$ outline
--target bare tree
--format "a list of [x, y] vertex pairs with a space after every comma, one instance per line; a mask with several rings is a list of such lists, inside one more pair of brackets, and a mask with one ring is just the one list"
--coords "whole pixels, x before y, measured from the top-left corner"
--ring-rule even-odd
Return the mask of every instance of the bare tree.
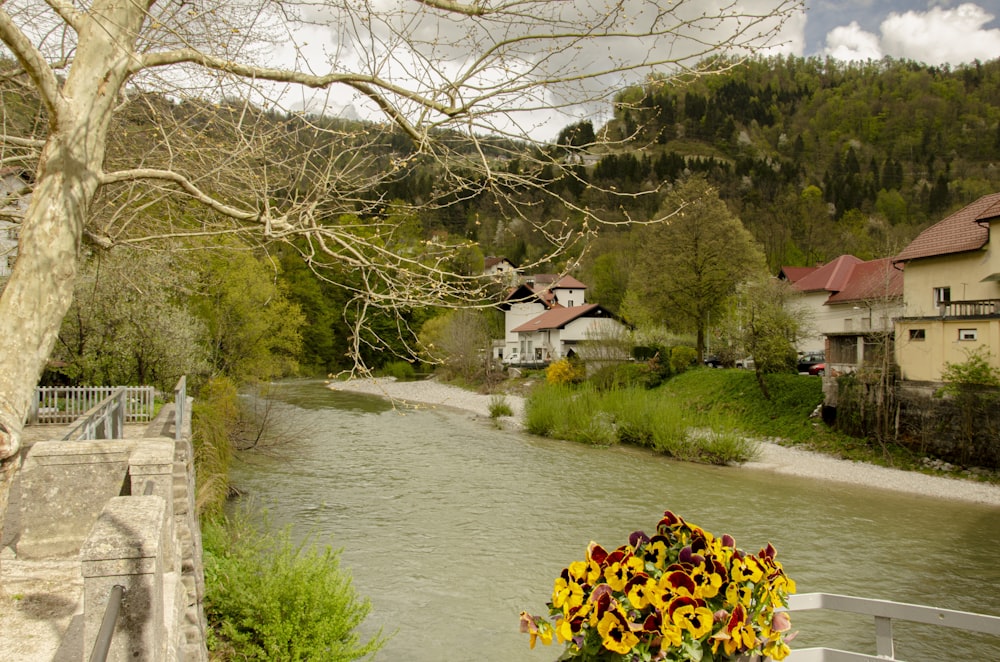
[[[33, 172], [31, 201], [21, 220], [19, 255], [0, 300], [0, 458], [4, 458], [0, 511], [18, 455], [22, 425], [32, 393], [70, 304], [84, 240], [101, 247], [185, 236], [251, 232], [267, 240], [293, 240], [312, 265], [338, 264], [360, 274], [359, 309], [461, 300], [478, 280], [448, 268], [454, 246], [428, 244], [420, 255], [392, 248], [392, 227], [379, 221], [377, 183], [405, 171], [418, 158], [432, 159], [443, 174], [426, 206], [443, 205], [461, 196], [488, 195], [549, 239], [555, 257], [589, 236], [603, 219], [591, 210], [568, 207], [563, 218], [541, 218], [512, 192], [527, 189], [545, 195], [547, 181], [538, 178], [546, 151], [515, 174], [496, 167], [523, 147], [482, 137], [524, 138], [552, 108], [577, 116], [603, 102], [621, 85], [656, 69], [696, 75], [737, 60], [710, 60], [712, 54], [744, 56], [771, 45], [784, 20], [801, 9], [799, 0], [767, 0], [759, 11], [744, 9], [755, 3], [630, 0], [595, 3], [507, 0], [465, 3], [460, 0], [177, 1], [133, 0], [9, 0], [0, 4], [0, 39], [14, 60], [3, 64], [4, 108], [28, 104], [31, 112], [16, 121], [5, 111], [0, 139], [0, 162]], [[382, 115], [357, 133], [317, 119], [309, 129], [324, 137], [294, 163], [260, 119], [297, 93], [344, 89]], [[407, 135], [413, 147], [377, 161], [372, 149], [389, 126]], [[240, 150], [214, 144], [213, 122], [224, 122], [239, 135]], [[129, 113], [144, 113], [158, 122], [150, 135], [130, 135]], [[163, 99], [193, 108], [185, 120], [156, 106]], [[321, 43], [326, 61], [306, 60], [308, 40]], [[455, 136], [474, 148], [457, 150]], [[287, 66], [275, 63], [278, 53], [286, 54]]]

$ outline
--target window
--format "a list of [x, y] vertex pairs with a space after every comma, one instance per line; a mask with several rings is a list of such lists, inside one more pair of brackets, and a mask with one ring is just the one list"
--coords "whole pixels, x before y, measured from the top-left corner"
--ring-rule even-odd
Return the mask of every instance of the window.
[[924, 341], [926, 338], [925, 329], [909, 329], [909, 339], [912, 341]]
[[567, 303], [568, 303], [568, 307], [574, 307], [574, 302], [571, 298]]
[[933, 289], [934, 299], [934, 305], [939, 306], [950, 302], [950, 287], [937, 287]]
[[959, 341], [976, 341], [978, 338], [978, 329], [973, 328], [969, 329], [958, 329], [958, 337]]

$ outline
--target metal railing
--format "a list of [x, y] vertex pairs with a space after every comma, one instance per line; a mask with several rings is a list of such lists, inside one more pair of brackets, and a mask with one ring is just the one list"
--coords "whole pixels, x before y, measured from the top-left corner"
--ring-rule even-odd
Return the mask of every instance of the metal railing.
[[892, 621], [897, 620], [947, 627], [1000, 636], [1000, 617], [912, 604], [824, 593], [808, 593], [789, 596], [789, 611], [798, 611], [826, 609], [873, 617], [875, 622], [876, 656], [827, 648], [812, 648], [795, 650], [785, 659], [789, 662], [847, 662], [895, 660]]
[[62, 441], [110, 439], [124, 439], [124, 433], [126, 398], [127, 393], [125, 387], [120, 387], [116, 391], [87, 411], [79, 422], [63, 437]]
[[109, 653], [112, 639], [124, 597], [125, 587], [116, 583], [111, 589], [103, 618], [95, 640], [94, 646], [88, 662], [106, 662]]
[[98, 387], [60, 387], [36, 387], [36, 396], [27, 420], [28, 424], [64, 424], [71, 423], [118, 390], [124, 388], [126, 392], [124, 415], [126, 422], [148, 422], [152, 420], [154, 409], [154, 390], [152, 386]]

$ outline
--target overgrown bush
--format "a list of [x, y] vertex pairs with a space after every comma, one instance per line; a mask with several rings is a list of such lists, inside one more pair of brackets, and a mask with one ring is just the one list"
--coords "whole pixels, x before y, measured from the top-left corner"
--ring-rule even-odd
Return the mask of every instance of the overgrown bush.
[[361, 642], [356, 630], [370, 611], [369, 601], [358, 598], [352, 587], [350, 575], [339, 568], [339, 553], [328, 547], [293, 543], [287, 530], [277, 534], [267, 534], [240, 518], [234, 523], [222, 523], [219, 519], [203, 523], [203, 536], [206, 584], [205, 611], [210, 626], [208, 645], [215, 659], [285, 661], [310, 660], [340, 662], [371, 657], [385, 642], [380, 632], [367, 642]]
[[694, 348], [687, 346], [676, 346], [671, 350], [670, 357], [670, 366], [673, 373], [677, 374], [681, 373], [694, 366], [697, 362], [697, 352]]
[[393, 377], [401, 381], [409, 381], [414, 380], [416, 376], [416, 372], [412, 364], [406, 361], [399, 360], [390, 362], [381, 367], [379, 372], [384, 376]]
[[607, 391], [624, 388], [641, 387], [648, 388], [655, 377], [649, 363], [625, 362], [602, 367], [586, 380], [600, 391]]

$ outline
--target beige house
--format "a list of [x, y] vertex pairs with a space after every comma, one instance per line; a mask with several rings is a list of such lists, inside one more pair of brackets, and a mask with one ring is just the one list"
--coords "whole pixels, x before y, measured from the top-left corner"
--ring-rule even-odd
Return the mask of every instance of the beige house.
[[895, 355], [904, 381], [939, 381], [946, 363], [963, 363], [970, 352], [981, 348], [988, 352], [991, 364], [1000, 368], [1000, 242], [990, 242], [991, 229], [1000, 229], [1000, 192], [983, 197], [925, 230], [894, 258], [895, 264], [905, 266], [904, 313], [896, 321], [896, 340]]

